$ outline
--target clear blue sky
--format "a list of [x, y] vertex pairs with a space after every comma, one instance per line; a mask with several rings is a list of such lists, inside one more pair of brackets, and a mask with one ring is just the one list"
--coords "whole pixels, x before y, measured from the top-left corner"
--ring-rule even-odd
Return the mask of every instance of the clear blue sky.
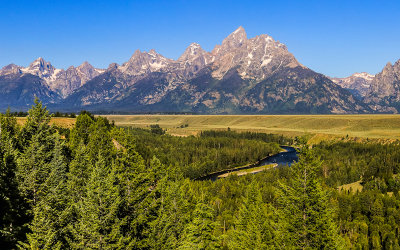
[[261, 34], [268, 34], [285, 44], [301, 63], [318, 72], [331, 76], [343, 77], [355, 72], [366, 71], [370, 73], [378, 73], [388, 61], [393, 62], [400, 59], [400, 0], [355, 1], [351, 0], [337, 1], [314, 0], [300, 1], [273, 1], [229, 0], [157, 1], [153, 0], [133, 1], [95, 1], [83, 0], [77, 1], [1, 0], [0, 5], [0, 67], [11, 63], [26, 66], [40, 55], [58, 68], [66, 68], [71, 65], [77, 66], [86, 60], [97, 67], [105, 68], [112, 62], [122, 63], [128, 60], [136, 49], [145, 50], [154, 49], [165, 56], [176, 59], [191, 42], [198, 42], [204, 49], [209, 51], [240, 25], [244, 26], [249, 38]]

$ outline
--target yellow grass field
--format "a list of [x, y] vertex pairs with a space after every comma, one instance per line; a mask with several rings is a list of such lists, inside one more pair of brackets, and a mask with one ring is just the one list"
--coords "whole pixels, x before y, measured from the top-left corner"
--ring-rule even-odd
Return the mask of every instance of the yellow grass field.
[[[112, 119], [119, 126], [147, 127], [153, 124], [158, 124], [170, 134], [180, 136], [194, 135], [203, 130], [226, 130], [228, 127], [236, 131], [253, 131], [280, 134], [288, 136], [310, 135], [312, 142], [317, 142], [323, 140], [329, 140], [349, 137], [361, 140], [365, 140], [366, 138], [385, 141], [390, 140], [400, 140], [400, 115], [103, 115], [111, 121]], [[57, 117], [51, 119], [51, 122], [59, 126], [69, 128], [74, 125], [76, 119], [70, 118]], [[23, 124], [26, 118], [17, 118], [18, 124]], [[181, 125], [185, 126], [186, 123], [188, 127], [181, 128]]]
[[351, 191], [355, 193], [355, 192], [359, 191], [360, 192], [362, 191], [363, 187], [361, 184], [361, 181], [359, 181], [352, 183], [343, 185], [338, 187], [338, 190], [341, 191], [346, 191], [346, 192], [351, 190]]
[[[255, 131], [281, 134], [289, 136], [294, 136], [308, 134], [317, 136], [319, 140], [326, 140], [345, 137], [356, 138], [392, 139], [400, 139], [400, 115], [105, 115], [110, 120], [114, 120], [117, 126], [147, 127], [152, 124], [157, 124], [166, 129], [169, 134], [185, 136], [197, 133], [202, 130], [212, 130], [210, 129], [224, 130], [228, 128], [239, 131]], [[186, 124], [189, 126], [185, 128], [180, 128], [180, 126]]]
[[[52, 117], [50, 123], [53, 124], [54, 124], [61, 127], [68, 128], [72, 128], [75, 123], [76, 118], [72, 118], [56, 117]], [[17, 117], [17, 123], [21, 125], [26, 121], [26, 118], [24, 117]]]

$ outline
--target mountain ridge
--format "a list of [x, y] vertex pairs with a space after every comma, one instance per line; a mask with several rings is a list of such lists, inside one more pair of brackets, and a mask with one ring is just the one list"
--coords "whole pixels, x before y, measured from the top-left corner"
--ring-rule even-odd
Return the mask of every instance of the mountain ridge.
[[[26, 68], [11, 64], [0, 69], [0, 76], [13, 74], [17, 83], [19, 77], [29, 74], [40, 78], [42, 90], [49, 97], [46, 101], [52, 109], [77, 111], [81, 109], [125, 111], [174, 112], [192, 112], [218, 114], [253, 113], [357, 113], [380, 112], [361, 100], [366, 90], [347, 85], [344, 79], [330, 78], [315, 72], [298, 62], [294, 55], [290, 53], [286, 46], [268, 35], [259, 35], [249, 39], [244, 29], [241, 25], [210, 52], [203, 50], [199, 44], [193, 42], [187, 47], [179, 58], [175, 60], [164, 57], [153, 49], [147, 52], [136, 50], [127, 62], [121, 64], [113, 63], [106, 69], [96, 69], [86, 61], [78, 67], [71, 66], [67, 70], [57, 69], [42, 58], [38, 58]], [[352, 75], [353, 78], [364, 79], [362, 75]], [[354, 89], [363, 93], [359, 97]]]

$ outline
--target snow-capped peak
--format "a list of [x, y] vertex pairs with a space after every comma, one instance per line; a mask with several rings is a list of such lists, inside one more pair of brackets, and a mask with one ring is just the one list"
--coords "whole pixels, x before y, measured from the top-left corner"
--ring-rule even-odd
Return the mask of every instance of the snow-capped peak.
[[365, 79], [367, 80], [371, 80], [376, 76], [371, 74], [370, 74], [366, 72], [363, 72], [359, 73], [354, 73], [352, 76]]
[[152, 49], [147, 53], [149, 54], [155, 57], [155, 56], [160, 55], [153, 49]]
[[193, 43], [188, 46], [183, 54], [179, 57], [177, 61], [179, 62], [188, 61], [192, 61], [200, 56], [203, 56], [208, 53], [207, 52], [203, 50], [199, 44], [197, 43]]
[[27, 67], [26, 68], [22, 68], [21, 70], [23, 73], [27, 73], [35, 75], [46, 78], [51, 77], [54, 73], [56, 69], [56, 68], [52, 66], [50, 62], [46, 62], [41, 56], [34, 61]]
[[120, 66], [119, 69], [122, 72], [131, 75], [142, 75], [149, 72], [155, 72], [160, 71], [164, 68], [168, 66], [172, 61], [171, 59], [168, 59], [158, 53], [153, 49], [148, 52], [141, 52], [140, 50], [136, 50], [135, 52], [129, 60], [129, 61]]

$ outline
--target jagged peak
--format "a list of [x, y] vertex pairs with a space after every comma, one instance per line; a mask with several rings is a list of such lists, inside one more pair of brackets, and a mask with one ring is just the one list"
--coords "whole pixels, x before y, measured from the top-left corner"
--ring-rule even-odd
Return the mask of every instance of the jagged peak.
[[223, 40], [222, 45], [223, 46], [236, 47], [240, 47], [247, 39], [247, 35], [243, 27], [241, 26], [238, 28], [227, 37]]
[[140, 49], [139, 49], [135, 50], [135, 51], [133, 55], [138, 55], [142, 53]]
[[153, 56], [155, 56], [160, 55], [153, 49], [152, 49], [147, 53]]
[[12, 63], [8, 65], [7, 65], [0, 69], [0, 75], [14, 73], [21, 73], [21, 71], [22, 67]]
[[206, 53], [198, 43], [191, 43], [185, 50], [183, 54], [178, 58], [178, 61], [182, 61], [187, 60], [191, 58], [197, 57], [200, 54]]
[[39, 65], [52, 64], [49, 62], [47, 62], [43, 59], [45, 58], [39, 57], [33, 61], [30, 65], [36, 65], [41, 64]]
[[236, 34], [234, 35], [239, 34], [243, 34], [247, 36], [246, 33], [245, 29], [241, 26], [240, 26], [231, 34]]
[[132, 59], [137, 57], [141, 55], [142, 53], [140, 49], [139, 49], [135, 50], [135, 51], [131, 57], [130, 60], [132, 60]]
[[391, 62], [387, 62], [387, 65], [386, 63], [385, 68], [388, 68], [393, 66]]
[[82, 64], [77, 67], [77, 69], [92, 68], [94, 68], [89, 62], [85, 61], [82, 63]]
[[107, 69], [107, 70], [111, 70], [116, 69], [120, 66], [116, 63], [113, 63], [109, 64], [109, 65]]
[[88, 61], [84, 61], [80, 66], [92, 66]]
[[45, 61], [45, 59], [41, 57], [38, 57], [37, 59], [32, 62], [29, 66], [30, 68], [33, 67], [38, 67], [38, 65], [41, 69], [43, 67], [50, 68], [54, 68], [51, 64], [51, 62], [49, 62]]
[[19, 66], [13, 63], [9, 64], [3, 67], [2, 70], [6, 70], [16, 68], [21, 68], [21, 66]]
[[226, 51], [242, 47], [247, 41], [247, 35], [243, 27], [241, 26], [238, 28], [223, 40], [221, 45], [216, 45], [214, 48], [211, 53], [215, 56], [217, 56], [222, 52], [223, 55]]
[[143, 56], [148, 57], [148, 56], [155, 57], [163, 57], [162, 55], [158, 53], [153, 49], [149, 50], [151, 51], [145, 52], [147, 51], [142, 52], [141, 50], [137, 49], [132, 56], [129, 61], [134, 61], [138, 59], [139, 58], [143, 58]]

